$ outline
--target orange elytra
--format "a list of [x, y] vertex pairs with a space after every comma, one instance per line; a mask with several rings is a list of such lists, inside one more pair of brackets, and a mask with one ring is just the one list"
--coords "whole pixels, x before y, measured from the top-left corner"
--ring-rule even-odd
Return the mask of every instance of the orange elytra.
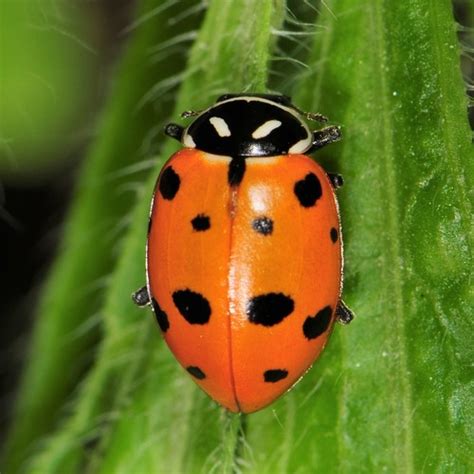
[[302, 114], [286, 96], [262, 94], [228, 94], [219, 98], [214, 105], [200, 113], [189, 112], [184, 114], [196, 117], [187, 128], [170, 123], [164, 131], [185, 146], [168, 160], [158, 178], [150, 214], [147, 249], [147, 285], [132, 296], [139, 306], [151, 305], [166, 342], [178, 361], [207, 394], [230, 411], [249, 413], [264, 408], [293, 386], [308, 369], [324, 348], [335, 319], [347, 324], [353, 315], [341, 300], [343, 256], [339, 214], [334, 189], [342, 184], [341, 176], [326, 173], [308, 154], [340, 138], [340, 129], [332, 125], [312, 133], [304, 119], [326, 121], [320, 114]]

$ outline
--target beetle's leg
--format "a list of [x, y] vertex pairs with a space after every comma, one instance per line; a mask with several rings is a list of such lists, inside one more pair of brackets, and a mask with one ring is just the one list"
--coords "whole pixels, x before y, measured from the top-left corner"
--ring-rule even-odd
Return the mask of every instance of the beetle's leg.
[[168, 123], [165, 127], [164, 131], [166, 135], [175, 139], [179, 141], [181, 141], [184, 130], [185, 129], [181, 126], [177, 124], [173, 123]]
[[336, 126], [330, 126], [313, 132], [313, 140], [311, 148], [309, 149], [307, 153], [311, 153], [329, 144], [339, 141], [342, 137], [340, 127]]
[[334, 189], [337, 189], [343, 186], [344, 182], [342, 175], [335, 173], [327, 173], [328, 176]]
[[350, 323], [354, 318], [354, 314], [345, 304], [341, 299], [336, 309], [336, 320], [340, 323], [345, 325]]
[[132, 299], [134, 303], [138, 306], [142, 308], [150, 304], [150, 301], [147, 288], [148, 287], [144, 286], [132, 294]]

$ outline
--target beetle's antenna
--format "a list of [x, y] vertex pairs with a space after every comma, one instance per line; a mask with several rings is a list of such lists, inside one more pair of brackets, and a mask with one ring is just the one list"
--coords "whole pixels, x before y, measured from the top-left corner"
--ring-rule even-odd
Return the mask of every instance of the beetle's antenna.
[[293, 105], [292, 108], [295, 110], [307, 119], [307, 120], [321, 122], [319, 123], [324, 123], [328, 122], [328, 118], [325, 116], [319, 113], [307, 112], [301, 110]]
[[308, 120], [312, 121], [316, 121], [321, 123], [325, 123], [328, 122], [328, 118], [325, 116], [319, 113], [306, 112], [303, 112], [303, 114]]
[[183, 112], [182, 111], [181, 116], [180, 114], [181, 118], [185, 118], [194, 117], [199, 115], [203, 112], [201, 111], [188, 110]]

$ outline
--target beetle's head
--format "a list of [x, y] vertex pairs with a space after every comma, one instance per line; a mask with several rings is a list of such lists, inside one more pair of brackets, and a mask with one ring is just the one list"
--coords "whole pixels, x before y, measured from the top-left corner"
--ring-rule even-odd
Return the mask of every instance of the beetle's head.
[[312, 145], [313, 135], [299, 111], [292, 105], [289, 97], [281, 95], [253, 94], [227, 94], [220, 97], [214, 105], [198, 114], [194, 120], [182, 133], [180, 139], [184, 146], [201, 150], [211, 154], [235, 157], [264, 157], [282, 155], [290, 153], [296, 154], [306, 152]]

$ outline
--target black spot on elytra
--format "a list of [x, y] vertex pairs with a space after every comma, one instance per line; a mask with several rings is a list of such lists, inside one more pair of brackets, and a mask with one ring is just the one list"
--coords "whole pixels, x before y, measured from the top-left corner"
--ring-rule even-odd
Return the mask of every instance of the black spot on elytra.
[[257, 232], [264, 235], [268, 235], [272, 233], [273, 231], [273, 222], [270, 218], [263, 216], [264, 217], [259, 217], [254, 219], [252, 222], [252, 228]]
[[228, 171], [228, 182], [230, 186], [236, 186], [240, 184], [244, 176], [246, 168], [246, 160], [242, 157], [235, 157], [230, 160]]
[[199, 231], [205, 231], [209, 229], [210, 227], [210, 220], [209, 216], [203, 214], [199, 214], [191, 220], [191, 223], [194, 230]]
[[180, 178], [178, 174], [174, 170], [170, 165], [163, 172], [160, 179], [159, 186], [159, 190], [164, 199], [168, 200], [172, 200], [178, 192], [180, 185]]
[[255, 324], [260, 324], [264, 326], [272, 326], [281, 322], [286, 317], [294, 311], [294, 302], [290, 297], [280, 293], [268, 293], [251, 298], [247, 305], [247, 313], [249, 321]]
[[198, 367], [196, 366], [190, 366], [185, 369], [191, 374], [191, 375], [200, 380], [204, 379], [206, 376], [204, 372]]
[[274, 383], [279, 381], [287, 377], [288, 375], [288, 371], [283, 369], [272, 369], [264, 372], [264, 381]]
[[338, 233], [337, 229], [333, 227], [330, 231], [330, 237], [332, 242], [335, 243], [338, 239]]
[[314, 206], [316, 202], [322, 195], [322, 189], [320, 181], [314, 173], [311, 172], [306, 175], [304, 179], [297, 181], [294, 186], [294, 192], [298, 199], [300, 203], [303, 207], [310, 207]]
[[147, 233], [150, 234], [152, 226], [152, 218], [150, 215], [148, 222], [148, 228]]
[[174, 292], [172, 296], [175, 305], [182, 316], [191, 324], [206, 324], [209, 320], [211, 314], [211, 310], [209, 302], [205, 297], [198, 293], [188, 289], [180, 290]]
[[162, 310], [154, 297], [152, 297], [152, 307], [159, 326], [162, 331], [165, 332], [169, 329], [169, 322], [167, 314]]
[[314, 339], [323, 334], [328, 328], [332, 317], [333, 311], [330, 306], [327, 306], [321, 310], [314, 316], [308, 316], [305, 321], [303, 325], [303, 333], [307, 339]]

